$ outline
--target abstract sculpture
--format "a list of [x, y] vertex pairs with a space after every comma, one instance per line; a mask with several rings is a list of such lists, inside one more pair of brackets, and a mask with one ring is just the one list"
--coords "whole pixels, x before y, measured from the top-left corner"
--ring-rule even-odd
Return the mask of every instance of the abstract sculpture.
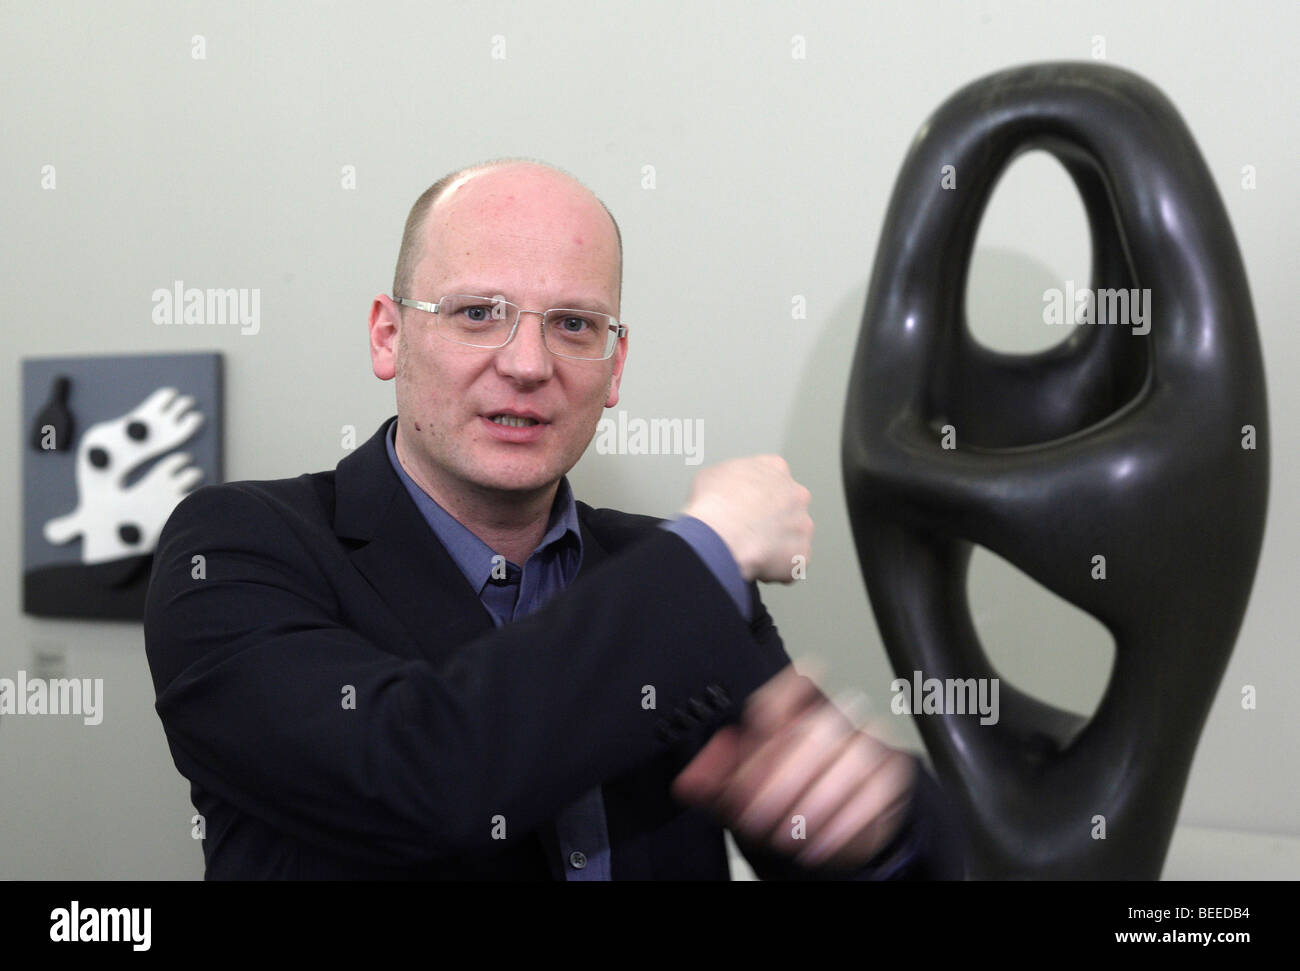
[[[1196, 745], [1243, 619], [1261, 548], [1268, 489], [1268, 423], [1261, 352], [1244, 269], [1223, 204], [1193, 139], [1172, 104], [1152, 85], [1130, 72], [1089, 62], [1015, 68], [980, 79], [955, 94], [924, 123], [902, 166], [882, 231], [849, 386], [842, 445], [843, 476], [860, 565], [888, 654], [899, 677], [998, 678], [978, 639], [967, 602], [966, 577], [973, 544], [981, 544], [1104, 624], [1115, 639], [1115, 665], [1099, 707], [1090, 720], [1043, 703], [1002, 682], [997, 723], [962, 714], [921, 715], [917, 723], [935, 766], [967, 825], [969, 876], [980, 878], [1157, 878], [1163, 865]], [[1066, 167], [1082, 198], [1091, 229], [1095, 326], [1076, 327], [1065, 341], [1039, 354], [1005, 355], [976, 344], [965, 322], [965, 287], [976, 231], [994, 186], [1012, 159], [1029, 149], [1046, 149]], [[1149, 330], [1123, 325], [1120, 290], [1149, 295]]]

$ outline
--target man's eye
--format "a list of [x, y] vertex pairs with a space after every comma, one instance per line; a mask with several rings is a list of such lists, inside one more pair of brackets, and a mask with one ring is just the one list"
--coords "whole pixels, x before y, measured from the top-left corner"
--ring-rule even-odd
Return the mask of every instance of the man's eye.
[[569, 315], [560, 318], [559, 324], [560, 328], [568, 333], [579, 333], [585, 328], [591, 327], [591, 322], [587, 319], [580, 316]]
[[476, 323], [488, 321], [493, 318], [492, 308], [485, 305], [464, 307], [461, 312], [469, 320]]

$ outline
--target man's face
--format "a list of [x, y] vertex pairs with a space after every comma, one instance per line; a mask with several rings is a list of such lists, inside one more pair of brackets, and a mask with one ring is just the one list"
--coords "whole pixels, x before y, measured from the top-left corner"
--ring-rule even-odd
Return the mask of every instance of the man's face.
[[[395, 341], [399, 450], [405, 464], [415, 464], [421, 484], [444, 498], [547, 492], [574, 466], [594, 435], [602, 409], [616, 404], [627, 341], [620, 340], [613, 358], [605, 361], [582, 361], [553, 356], [543, 342], [539, 315], [523, 314], [511, 343], [495, 350], [452, 343], [438, 334], [435, 315], [404, 307]], [[619, 252], [613, 224], [598, 202], [585, 190], [554, 172], [530, 166], [517, 165], [475, 173], [440, 196], [425, 222], [425, 247], [410, 293], [395, 295], [433, 302], [453, 293], [503, 297], [528, 311], [560, 307], [619, 313]], [[491, 420], [504, 414], [536, 419], [529, 427], [509, 427]]]

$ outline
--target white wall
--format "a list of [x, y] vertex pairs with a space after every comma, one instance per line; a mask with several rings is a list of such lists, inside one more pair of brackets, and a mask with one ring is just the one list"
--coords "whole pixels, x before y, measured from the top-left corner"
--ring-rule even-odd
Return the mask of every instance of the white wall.
[[[416, 194], [445, 171], [487, 157], [520, 154], [546, 158], [585, 179], [619, 217], [627, 248], [623, 314], [631, 333], [622, 407], [634, 416], [704, 420], [706, 463], [757, 451], [781, 451], [813, 492], [818, 529], [808, 581], [767, 596], [791, 654], [816, 653], [829, 663], [831, 687], [859, 686], [884, 707], [891, 678], [856, 567], [838, 472], [842, 397], [881, 220], [903, 152], [923, 118], [956, 87], [993, 70], [1030, 61], [1090, 58], [1100, 34], [1108, 61], [1146, 74], [1179, 106], [1217, 179], [1244, 253], [1262, 333], [1272, 410], [1273, 491], [1262, 562], [1244, 627], [1201, 743], [1183, 805], [1182, 824], [1300, 836], [1295, 686], [1300, 680], [1292, 612], [1300, 574], [1297, 478], [1300, 343], [1293, 303], [1297, 232], [1294, 41], [1299, 20], [1294, 3], [738, 2], [706, 5], [682, 0], [654, 5], [589, 3], [6, 3], [0, 35], [2, 368], [16, 384], [22, 356], [218, 349], [227, 360], [227, 478], [273, 478], [334, 466], [344, 425], [366, 437], [393, 409], [393, 390], [369, 373], [365, 318], [372, 295], [388, 289], [403, 219]], [[69, 676], [105, 678], [107, 716], [98, 728], [59, 718], [0, 718], [0, 878], [199, 877], [202, 853], [189, 836], [188, 788], [169, 760], [136, 625], [35, 620], [20, 613], [19, 471], [0, 477], [0, 588], [11, 591], [0, 612], [0, 677], [34, 667], [35, 651], [63, 652]], [[1014, 165], [983, 226], [969, 301], [977, 334], [1005, 349], [1044, 346], [1040, 279], [1087, 279], [1088, 253], [1082, 208], [1057, 163], [1033, 155]], [[1090, 711], [1103, 689], [1112, 648], [1103, 628], [983, 552], [970, 580], [981, 629], [1006, 677], [1056, 703]], [[592, 455], [572, 475], [579, 496], [592, 503], [669, 516], [684, 499], [694, 470], [679, 456]], [[261, 288], [263, 325], [255, 337], [231, 328], [155, 327], [149, 295], [179, 279], [192, 286]], [[0, 450], [17, 457], [24, 428], [0, 422]], [[1244, 712], [1238, 699], [1243, 683], [1258, 686], [1259, 708]], [[791, 320], [793, 296], [807, 297], [808, 319]], [[911, 724], [894, 720], [898, 741], [917, 744]], [[41, 189], [41, 168], [56, 165], [57, 189]], [[341, 189], [342, 166], [356, 166], [357, 189]], [[1241, 188], [1242, 166], [1256, 166], [1258, 188]], [[806, 59], [792, 58], [792, 36], [806, 38]], [[193, 35], [206, 39], [206, 60], [192, 58]], [[643, 166], [655, 166], [657, 188], [642, 188]], [[495, 35], [504, 37], [506, 58], [491, 58]]]

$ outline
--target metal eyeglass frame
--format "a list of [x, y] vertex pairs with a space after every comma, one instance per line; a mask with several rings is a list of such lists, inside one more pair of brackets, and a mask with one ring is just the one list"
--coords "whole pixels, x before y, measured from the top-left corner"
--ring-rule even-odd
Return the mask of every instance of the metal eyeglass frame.
[[[498, 345], [477, 345], [447, 337], [438, 329], [439, 335], [450, 342], [466, 346], [495, 350], [508, 345], [517, 333], [523, 314], [534, 314], [542, 318], [539, 324], [544, 344], [553, 355], [572, 360], [593, 361], [610, 360], [619, 340], [627, 335], [627, 327], [610, 315], [576, 308], [550, 308], [545, 311], [526, 310], [511, 302], [498, 298], [459, 293], [445, 295], [436, 303], [396, 297], [391, 298], [398, 304], [438, 315], [440, 303], [449, 296], [468, 297], [490, 303], [513, 306], [518, 312], [506, 341]], [[547, 341], [544, 324], [548, 313], [567, 311], [577, 314], [599, 314], [610, 319], [610, 329], [604, 356], [597, 358], [577, 357], [554, 350]]]

